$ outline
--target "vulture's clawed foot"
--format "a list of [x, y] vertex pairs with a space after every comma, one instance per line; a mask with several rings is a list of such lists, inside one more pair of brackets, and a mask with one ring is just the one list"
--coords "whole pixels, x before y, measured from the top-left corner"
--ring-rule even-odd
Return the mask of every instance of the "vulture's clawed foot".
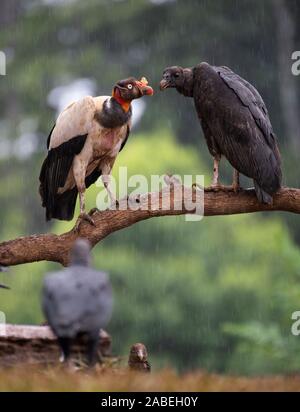
[[91, 216], [92, 216], [96, 213], [100, 212], [100, 210], [96, 207], [94, 208], [93, 208], [89, 211], [88, 215]]
[[80, 215], [78, 217], [75, 227], [75, 231], [78, 231], [80, 226], [83, 221], [85, 221], [92, 225], [93, 226], [95, 226], [95, 223], [93, 219], [89, 213], [80, 213]]
[[118, 199], [113, 199], [110, 204], [108, 208], [110, 210], [117, 210], [119, 208], [120, 202]]
[[197, 189], [201, 191], [205, 190], [205, 187], [202, 186], [196, 183], [193, 183], [192, 185], [192, 189], [197, 190]]

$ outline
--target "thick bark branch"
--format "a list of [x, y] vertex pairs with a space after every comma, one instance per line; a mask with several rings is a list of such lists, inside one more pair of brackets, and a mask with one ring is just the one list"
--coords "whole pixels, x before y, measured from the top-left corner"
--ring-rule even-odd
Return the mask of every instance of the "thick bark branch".
[[[0, 265], [8, 266], [44, 260], [58, 262], [65, 266], [69, 263], [69, 253], [73, 243], [77, 237], [86, 237], [93, 246], [110, 234], [116, 231], [130, 226], [140, 221], [155, 217], [190, 214], [196, 212], [188, 208], [188, 202], [200, 201], [203, 191], [193, 189], [182, 186], [171, 187], [170, 207], [162, 209], [162, 205], [169, 198], [170, 188], [166, 187], [162, 191], [141, 195], [135, 205], [141, 209], [136, 210], [126, 208], [127, 200], [121, 200], [119, 210], [108, 210], [96, 212], [93, 216], [95, 227], [84, 221], [76, 232], [75, 229], [61, 235], [49, 234], [43, 234], [17, 238], [0, 244]], [[272, 205], [259, 204], [253, 189], [243, 190], [238, 193], [221, 191], [217, 192], [209, 191], [204, 191], [204, 216], [228, 215], [266, 211], [282, 211], [296, 213], [300, 213], [300, 189], [282, 188], [274, 197]], [[147, 206], [150, 201], [156, 203], [156, 208]]]
[[[26, 363], [54, 363], [58, 362], [60, 355], [59, 347], [56, 339], [48, 326], [7, 325], [0, 325], [0, 366], [11, 366], [15, 364]], [[100, 332], [99, 349], [100, 353], [104, 356], [111, 356], [111, 337], [105, 331], [101, 330]], [[79, 343], [72, 348], [72, 353], [78, 357], [85, 353], [83, 345]]]

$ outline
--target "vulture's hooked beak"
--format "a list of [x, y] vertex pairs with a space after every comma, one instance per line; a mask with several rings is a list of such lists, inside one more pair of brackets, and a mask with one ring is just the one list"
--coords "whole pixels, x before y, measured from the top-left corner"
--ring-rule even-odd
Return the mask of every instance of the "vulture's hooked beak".
[[148, 85], [148, 82], [146, 78], [144, 76], [140, 81], [136, 81], [136, 85], [138, 88], [142, 96], [147, 95], [153, 96], [154, 92], [153, 88]]
[[170, 82], [167, 78], [163, 78], [160, 82], [160, 90], [162, 91], [170, 87]]
[[139, 350], [137, 354], [139, 359], [140, 359], [142, 362], [144, 358], [143, 351], [141, 350]]

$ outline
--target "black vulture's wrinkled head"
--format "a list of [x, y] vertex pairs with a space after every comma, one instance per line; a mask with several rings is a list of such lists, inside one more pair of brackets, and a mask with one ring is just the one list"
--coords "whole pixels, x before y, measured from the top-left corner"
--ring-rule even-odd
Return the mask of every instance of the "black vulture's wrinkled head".
[[184, 84], [184, 70], [182, 67], [178, 66], [173, 66], [165, 69], [163, 73], [162, 79], [160, 82], [160, 90], [164, 90], [168, 88], [182, 88]]

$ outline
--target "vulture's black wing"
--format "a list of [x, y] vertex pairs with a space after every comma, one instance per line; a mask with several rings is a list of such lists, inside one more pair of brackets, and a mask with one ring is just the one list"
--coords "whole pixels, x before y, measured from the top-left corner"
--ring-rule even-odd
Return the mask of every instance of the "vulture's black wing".
[[217, 149], [217, 153], [225, 156], [235, 169], [254, 180], [257, 195], [260, 201], [268, 203], [272, 201], [271, 195], [279, 189], [281, 184], [281, 178], [280, 157], [276, 141], [266, 107], [260, 95], [252, 85], [226, 67], [213, 67], [206, 63], [202, 63], [194, 68], [194, 98], [197, 111], [202, 123], [207, 140], [212, 141]]
[[75, 155], [79, 154], [83, 147], [87, 137], [87, 134], [77, 136], [55, 148], [49, 150], [46, 158], [43, 163], [39, 177], [40, 183], [39, 191], [42, 198], [42, 206], [46, 208], [46, 219], [49, 220], [54, 217], [59, 219], [66, 220], [72, 219], [77, 197], [77, 190], [74, 190], [59, 194], [58, 192], [59, 188], [63, 188], [69, 173]]
[[277, 147], [277, 140], [272, 128], [267, 108], [261, 96], [255, 87], [253, 86], [247, 81], [235, 73], [227, 67], [223, 66], [221, 67], [213, 67], [219, 74], [222, 79], [234, 92], [240, 100], [242, 104], [249, 109], [257, 125], [260, 128], [267, 143], [277, 155], [279, 155]]

